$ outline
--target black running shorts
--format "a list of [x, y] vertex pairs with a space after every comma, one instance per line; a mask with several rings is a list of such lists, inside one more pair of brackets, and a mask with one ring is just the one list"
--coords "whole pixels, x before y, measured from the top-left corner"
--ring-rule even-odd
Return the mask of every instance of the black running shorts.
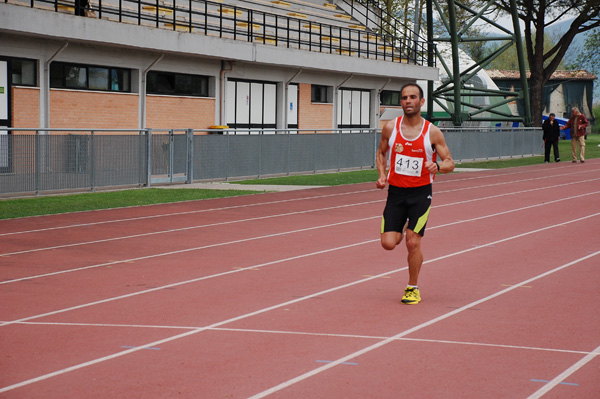
[[408, 224], [407, 228], [423, 236], [430, 209], [432, 197], [432, 184], [413, 188], [405, 188], [389, 185], [386, 205], [383, 214], [381, 229], [381, 233], [390, 231], [401, 232], [408, 218]]

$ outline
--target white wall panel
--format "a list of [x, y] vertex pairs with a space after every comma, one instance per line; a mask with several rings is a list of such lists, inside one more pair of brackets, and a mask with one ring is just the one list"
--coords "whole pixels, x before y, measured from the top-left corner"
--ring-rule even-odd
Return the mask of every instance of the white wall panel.
[[275, 124], [276, 122], [277, 101], [276, 88], [276, 84], [264, 84], [264, 124]]
[[350, 120], [353, 125], [357, 125], [360, 124], [361, 112], [361, 92], [359, 91], [353, 91], [351, 92], [352, 102], [352, 108]]
[[249, 113], [250, 107], [250, 84], [247, 82], [237, 82], [236, 95], [236, 113], [235, 122], [238, 124], [249, 123], [249, 119], [250, 115]]
[[261, 83], [250, 83], [250, 114], [251, 112], [250, 123], [253, 124], [263, 124], [263, 89], [264, 85]]
[[361, 115], [360, 124], [363, 125], [370, 125], [370, 92], [364, 91], [360, 93], [362, 97], [361, 106]]

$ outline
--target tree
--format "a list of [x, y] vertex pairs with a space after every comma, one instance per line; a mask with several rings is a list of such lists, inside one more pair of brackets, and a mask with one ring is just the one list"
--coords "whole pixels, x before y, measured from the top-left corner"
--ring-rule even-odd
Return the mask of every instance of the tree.
[[[566, 52], [576, 35], [600, 26], [600, 0], [515, 0], [517, 5], [519, 19], [524, 23], [524, 37], [527, 60], [530, 72], [529, 86], [531, 113], [535, 124], [540, 125], [542, 120], [543, 105], [542, 98], [543, 88], [562, 61]], [[575, 17], [567, 30], [552, 48], [544, 50], [545, 29], [560, 20], [564, 15], [571, 15]], [[500, 0], [496, 2], [500, 9], [510, 12], [510, 0]]]
[[[600, 48], [600, 28], [596, 28], [588, 33], [585, 42], [581, 47], [574, 50], [576, 52], [576, 56], [569, 60], [567, 67], [569, 69], [584, 69], [591, 73], [595, 74], [596, 76], [600, 76], [600, 51], [597, 50]], [[595, 101], [600, 100], [600, 83], [596, 83], [594, 90], [594, 97]]]
[[[519, 70], [517, 49], [516, 48], [516, 44], [513, 43], [507, 50], [502, 53], [489, 64], [487, 68], [490, 69]], [[544, 51], [546, 52], [556, 45], [556, 41], [552, 39], [549, 35], [545, 35], [544, 40]], [[487, 53], [490, 53], [496, 50], [500, 47], [506, 44], [506, 42], [493, 45], [492, 46]], [[562, 60], [558, 67], [560, 69], [570, 68]], [[544, 65], [545, 67], [551, 61], [547, 60]], [[525, 48], [525, 42], [523, 46]]]

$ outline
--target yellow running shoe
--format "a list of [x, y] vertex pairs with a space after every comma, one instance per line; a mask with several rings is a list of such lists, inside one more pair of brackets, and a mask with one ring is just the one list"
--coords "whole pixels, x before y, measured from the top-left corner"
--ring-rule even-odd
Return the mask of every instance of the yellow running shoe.
[[421, 298], [420, 293], [418, 288], [410, 287], [405, 288], [405, 293], [401, 301], [403, 304], [407, 304], [411, 305], [414, 304], [418, 304], [421, 300]]

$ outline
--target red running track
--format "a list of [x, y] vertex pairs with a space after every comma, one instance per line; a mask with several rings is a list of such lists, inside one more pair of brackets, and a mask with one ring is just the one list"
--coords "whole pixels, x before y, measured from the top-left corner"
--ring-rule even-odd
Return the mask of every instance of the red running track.
[[565, 163], [439, 176], [434, 186], [433, 207], [423, 244], [425, 259], [420, 279], [423, 301], [415, 307], [399, 304], [407, 279], [405, 247], [386, 252], [379, 246], [379, 228], [386, 192], [374, 189], [374, 183], [171, 204], [0, 221], [0, 398], [402, 398], [600, 398], [600, 205], [600, 159], [581, 164]]

